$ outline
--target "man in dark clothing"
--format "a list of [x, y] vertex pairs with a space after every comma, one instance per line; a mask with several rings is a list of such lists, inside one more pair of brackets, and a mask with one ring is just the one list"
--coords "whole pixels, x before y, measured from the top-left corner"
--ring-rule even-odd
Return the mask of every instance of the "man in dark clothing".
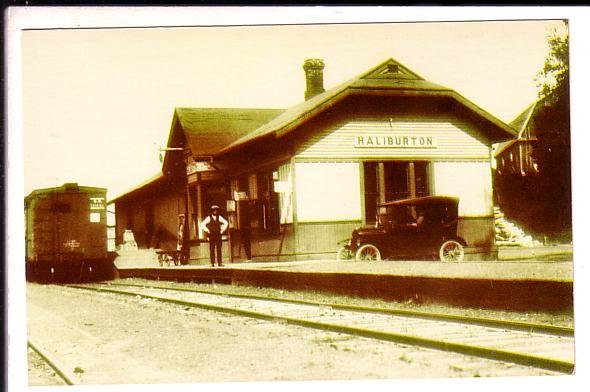
[[227, 220], [220, 215], [220, 207], [214, 204], [211, 208], [211, 212], [201, 223], [201, 228], [207, 235], [209, 241], [210, 255], [210, 261], [212, 266], [215, 266], [215, 261], [216, 259], [219, 266], [222, 266], [222, 236], [229, 226]]

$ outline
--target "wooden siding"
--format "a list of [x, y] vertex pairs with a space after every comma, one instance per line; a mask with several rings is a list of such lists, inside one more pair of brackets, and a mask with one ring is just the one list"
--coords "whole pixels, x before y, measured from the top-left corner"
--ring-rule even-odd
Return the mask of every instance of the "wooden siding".
[[[297, 259], [294, 244], [295, 239], [292, 225], [282, 225], [280, 234], [273, 235], [253, 233], [251, 245], [252, 260], [257, 261], [270, 261], [293, 260]], [[224, 263], [236, 262], [245, 262], [246, 258], [245, 251], [241, 242], [236, 236], [232, 237], [230, 232], [230, 236], [225, 239], [222, 244], [222, 257]], [[209, 265], [209, 242], [202, 242], [199, 244], [192, 244], [190, 247], [190, 258], [189, 263], [195, 265]]]
[[[425, 119], [421, 117], [414, 120], [409, 120], [375, 121], [352, 121], [338, 127], [330, 128], [313, 136], [302, 145], [296, 155], [297, 158], [357, 158], [380, 159], [428, 159], [443, 158], [466, 159], [481, 159], [490, 157], [490, 148], [474, 136], [475, 132], [469, 124], [450, 119]], [[388, 147], [364, 148], [354, 147], [358, 136], [365, 136], [394, 137], [398, 136], [433, 137], [434, 145], [429, 148], [419, 147]]]
[[[178, 215], [183, 214], [185, 209], [184, 200], [184, 195], [173, 192], [169, 194], [160, 194], [155, 201], [154, 206], [154, 237], [151, 242], [151, 245], [162, 248], [171, 248], [176, 249], [178, 225]], [[188, 221], [191, 226], [190, 233], [194, 235], [193, 221], [190, 218]]]
[[[301, 223], [297, 225], [297, 232], [295, 233], [291, 225], [283, 225], [279, 235], [255, 235], [252, 239], [252, 256], [255, 261], [266, 261], [289, 260], [313, 258], [322, 258], [331, 259], [335, 258], [337, 249], [341, 246], [340, 242], [350, 238], [353, 229], [361, 226], [361, 221], [351, 221], [347, 222], [329, 222]], [[466, 256], [467, 260], [495, 260], [494, 247], [494, 234], [493, 217], [483, 218], [460, 218], [458, 226], [458, 234], [466, 240], [469, 248]], [[223, 243], [223, 259], [226, 263], [231, 261], [238, 262], [245, 260], [245, 256], [241, 243], [230, 240]], [[204, 242], [199, 245], [192, 245], [190, 249], [191, 264], [208, 264], [209, 256], [209, 250], [208, 243]], [[230, 246], [234, 248], [230, 254]]]
[[458, 223], [457, 232], [458, 235], [465, 239], [469, 247], [474, 248], [483, 253], [494, 245], [495, 232], [494, 225], [494, 221], [492, 217], [482, 217], [480, 218], [460, 218]]
[[292, 260], [295, 253], [293, 225], [281, 225], [281, 233], [275, 235], [263, 234], [257, 235], [253, 233], [252, 240], [252, 255], [254, 260], [267, 261]]
[[300, 223], [297, 227], [297, 254], [311, 254], [330, 253], [333, 258], [341, 245], [339, 242], [350, 238], [353, 230], [361, 225], [361, 220], [356, 221], [340, 222]]
[[[116, 210], [116, 243], [121, 244], [124, 230], [128, 229], [132, 230], [139, 247], [144, 248], [154, 247], [165, 248], [176, 248], [178, 214], [184, 213], [184, 198], [182, 194], [173, 191], [168, 193], [162, 192], [163, 193], [155, 192], [153, 196], [145, 198], [131, 199], [124, 202], [116, 202], [115, 206]], [[146, 218], [147, 208], [153, 208], [153, 227], [146, 227]], [[126, 221], [128, 216], [133, 218], [131, 222]]]
[[[56, 189], [55, 191], [39, 194], [30, 200], [25, 209], [26, 225], [26, 258], [31, 261], [52, 261], [70, 253], [82, 254], [86, 259], [106, 259], [107, 247], [106, 209], [102, 206], [92, 210], [90, 198], [97, 197], [105, 199], [106, 193], [94, 193], [61, 191]], [[98, 213], [101, 219], [97, 222], [90, 222], [90, 213]]]
[[[190, 245], [189, 246], [189, 264], [200, 265], [209, 265], [210, 263], [209, 242], [202, 242]], [[231, 242], [226, 239], [222, 241], [222, 262], [228, 264], [226, 263], [232, 262], [231, 253], [231, 248], [230, 250]]]
[[135, 241], [137, 242], [138, 247], [143, 248], [149, 248], [149, 240], [147, 237], [147, 228], [145, 224], [145, 220], [146, 212], [141, 201], [138, 201], [138, 203], [132, 211], [133, 217], [133, 226], [131, 229], [133, 232]]
[[[297, 228], [297, 254], [302, 255], [311, 254], [315, 255], [324, 254], [329, 255], [332, 259], [340, 246], [339, 242], [344, 240], [350, 238], [352, 230], [361, 226], [361, 221], [352, 221], [350, 222], [335, 222], [307, 223], [299, 224]], [[460, 218], [458, 225], [458, 235], [467, 241], [470, 254], [465, 257], [470, 260], [492, 260], [496, 258], [493, 253], [494, 239], [494, 226], [492, 217], [483, 217], [479, 218]]]

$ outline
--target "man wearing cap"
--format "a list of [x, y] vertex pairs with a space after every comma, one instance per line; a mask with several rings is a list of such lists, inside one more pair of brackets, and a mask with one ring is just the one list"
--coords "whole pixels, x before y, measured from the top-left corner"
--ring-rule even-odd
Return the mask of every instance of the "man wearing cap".
[[229, 226], [227, 220], [220, 215], [220, 208], [216, 205], [212, 205], [210, 214], [201, 222], [201, 228], [207, 235], [209, 242], [211, 266], [215, 266], [215, 261], [217, 258], [217, 264], [222, 267], [222, 236]]

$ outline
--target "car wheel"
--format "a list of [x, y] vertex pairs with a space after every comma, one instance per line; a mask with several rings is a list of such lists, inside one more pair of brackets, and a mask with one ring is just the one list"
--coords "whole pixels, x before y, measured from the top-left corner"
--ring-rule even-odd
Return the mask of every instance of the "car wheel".
[[351, 250], [346, 247], [341, 247], [338, 251], [336, 256], [337, 260], [342, 261], [350, 260], [354, 258], [354, 254], [352, 250]]
[[439, 257], [441, 261], [446, 262], [461, 262], [464, 258], [464, 249], [462, 245], [458, 242], [454, 240], [448, 240], [441, 245], [439, 252]]
[[365, 244], [358, 248], [356, 255], [356, 261], [381, 261], [381, 254], [378, 248], [371, 244]]

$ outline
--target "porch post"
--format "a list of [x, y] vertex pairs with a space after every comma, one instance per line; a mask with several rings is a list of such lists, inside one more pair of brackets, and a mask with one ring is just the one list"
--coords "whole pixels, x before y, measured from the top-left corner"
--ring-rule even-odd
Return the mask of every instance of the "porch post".
[[379, 162], [377, 166], [378, 185], [379, 203], [383, 203], [386, 201], [385, 198], [386, 189], [385, 188], [385, 175], [384, 164], [383, 162]]

